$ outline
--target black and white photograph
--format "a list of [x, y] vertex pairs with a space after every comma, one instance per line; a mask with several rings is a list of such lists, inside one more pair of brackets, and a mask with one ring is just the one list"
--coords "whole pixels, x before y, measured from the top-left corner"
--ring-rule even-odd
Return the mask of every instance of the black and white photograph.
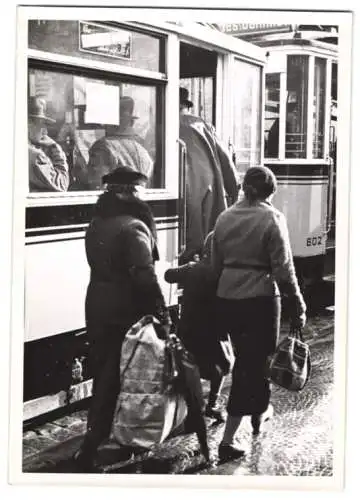
[[180, 487], [202, 482], [212, 488], [280, 488], [340, 490], [344, 484], [346, 397], [346, 323], [349, 220], [352, 15], [351, 11], [295, 11], [206, 8], [67, 6], [25, 6], [17, 6], [15, 142], [13, 176], [11, 361], [9, 479], [14, 484], [154, 485], [157, 478]]

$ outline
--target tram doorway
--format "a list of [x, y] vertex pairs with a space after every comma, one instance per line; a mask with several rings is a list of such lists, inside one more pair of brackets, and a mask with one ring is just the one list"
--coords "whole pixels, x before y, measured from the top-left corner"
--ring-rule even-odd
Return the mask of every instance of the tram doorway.
[[218, 63], [218, 53], [204, 48], [181, 42], [180, 45], [180, 86], [188, 89], [189, 93], [189, 98], [193, 103], [192, 113], [202, 118], [207, 122], [216, 126], [216, 78]]

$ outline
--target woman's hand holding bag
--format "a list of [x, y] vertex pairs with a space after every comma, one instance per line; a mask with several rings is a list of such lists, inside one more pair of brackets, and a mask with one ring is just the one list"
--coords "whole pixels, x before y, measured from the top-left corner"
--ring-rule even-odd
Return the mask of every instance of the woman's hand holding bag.
[[291, 321], [291, 327], [296, 330], [304, 328], [305, 324], [306, 324], [307, 318], [305, 312], [303, 313], [295, 316]]

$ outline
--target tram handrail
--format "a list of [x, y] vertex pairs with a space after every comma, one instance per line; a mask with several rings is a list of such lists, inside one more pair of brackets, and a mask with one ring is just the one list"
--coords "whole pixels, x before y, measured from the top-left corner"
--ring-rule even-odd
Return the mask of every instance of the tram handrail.
[[327, 217], [327, 221], [325, 234], [328, 234], [331, 230], [332, 212], [333, 202], [333, 198], [334, 176], [334, 162], [333, 158], [330, 158], [329, 173], [329, 194], [328, 198]]
[[186, 207], [187, 203], [186, 196], [186, 157], [187, 151], [185, 142], [179, 138], [178, 140], [179, 146], [179, 229], [178, 252], [179, 256], [184, 252], [186, 245]]

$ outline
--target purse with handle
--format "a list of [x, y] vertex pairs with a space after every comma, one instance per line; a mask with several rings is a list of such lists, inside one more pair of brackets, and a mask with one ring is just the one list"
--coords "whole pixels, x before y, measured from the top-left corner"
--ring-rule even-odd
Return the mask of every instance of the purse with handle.
[[270, 356], [267, 368], [267, 377], [269, 381], [275, 384], [291, 391], [299, 391], [303, 389], [309, 379], [311, 371], [311, 363], [310, 348], [303, 340], [301, 329], [291, 328], [288, 336], [279, 343], [274, 354]]

